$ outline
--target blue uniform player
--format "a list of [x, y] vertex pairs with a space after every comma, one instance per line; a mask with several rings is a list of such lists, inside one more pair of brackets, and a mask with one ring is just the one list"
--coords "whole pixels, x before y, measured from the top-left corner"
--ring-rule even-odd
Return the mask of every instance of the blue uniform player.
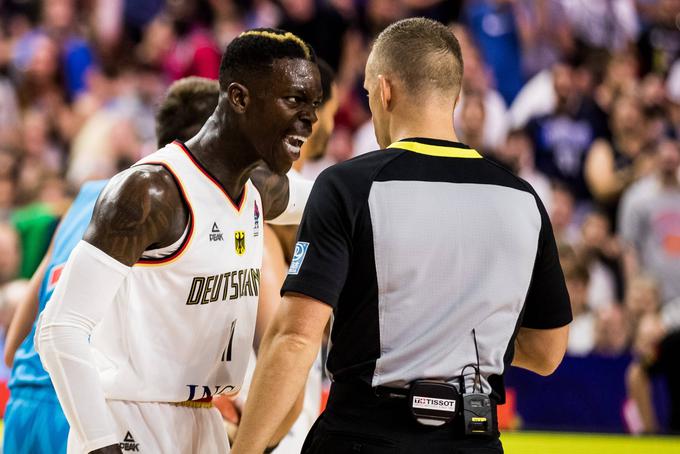
[[[16, 352], [9, 385], [11, 396], [6, 409], [3, 453], [56, 453], [65, 452], [69, 426], [63, 413], [48, 374], [44, 369], [33, 344], [36, 322], [30, 332]], [[51, 259], [46, 267], [44, 277], [40, 285], [38, 310], [42, 312], [54, 289], [62, 269], [72, 250], [82, 237], [90, 221], [95, 203], [99, 194], [109, 180], [100, 180], [85, 184], [62, 221], [53, 240]]]
[[[66, 454], [69, 427], [48, 374], [45, 370], [35, 349], [34, 342], [37, 314], [42, 311], [49, 300], [62, 270], [76, 244], [80, 241], [89, 224], [97, 197], [109, 180], [102, 180], [85, 183], [58, 228], [47, 256], [31, 281], [32, 293], [18, 310], [8, 333], [4, 360], [13, 366], [9, 386], [11, 395], [5, 412], [3, 454]], [[158, 143], [162, 145], [177, 139], [184, 141], [195, 135], [214, 110], [218, 102], [219, 89], [216, 81], [195, 77], [179, 80], [171, 86], [156, 118]]]

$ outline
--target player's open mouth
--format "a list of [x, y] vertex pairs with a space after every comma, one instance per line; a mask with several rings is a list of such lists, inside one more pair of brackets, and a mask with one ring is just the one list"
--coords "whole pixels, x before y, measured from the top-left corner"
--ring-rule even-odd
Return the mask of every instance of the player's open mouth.
[[294, 159], [299, 158], [300, 150], [306, 139], [306, 137], [299, 135], [287, 135], [284, 139], [284, 145], [287, 151], [292, 155]]

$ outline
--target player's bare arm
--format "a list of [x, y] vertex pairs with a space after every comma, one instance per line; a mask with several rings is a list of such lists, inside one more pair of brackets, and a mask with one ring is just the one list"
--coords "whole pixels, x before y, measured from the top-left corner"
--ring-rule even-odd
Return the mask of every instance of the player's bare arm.
[[77, 426], [79, 436], [90, 453], [121, 453], [113, 428], [113, 421], [106, 405], [103, 391], [87, 341], [94, 327], [101, 320], [130, 269], [148, 248], [158, 248], [170, 245], [180, 238], [188, 221], [186, 209], [171, 174], [161, 166], [146, 165], [130, 169], [114, 177], [104, 190], [96, 204], [92, 219], [80, 245], [74, 249], [53, 297], [55, 301], [43, 313], [36, 346], [48, 370], [61, 371], [52, 378], [60, 400], [69, 404], [64, 406], [64, 411], [72, 427]]
[[146, 249], [154, 249], [169, 246], [182, 236], [188, 221], [188, 212], [171, 175], [166, 169], [160, 166], [144, 165], [129, 170], [116, 176], [103, 191], [95, 207], [92, 220], [83, 238], [86, 241], [125, 265], [130, 266], [136, 263]]

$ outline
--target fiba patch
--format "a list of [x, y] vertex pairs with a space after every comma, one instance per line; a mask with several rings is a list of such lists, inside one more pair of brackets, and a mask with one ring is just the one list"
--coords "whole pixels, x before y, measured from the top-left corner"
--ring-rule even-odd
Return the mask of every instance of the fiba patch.
[[309, 244], [308, 242], [298, 241], [295, 246], [294, 254], [291, 263], [288, 274], [293, 275], [298, 275], [299, 271], [305, 257]]

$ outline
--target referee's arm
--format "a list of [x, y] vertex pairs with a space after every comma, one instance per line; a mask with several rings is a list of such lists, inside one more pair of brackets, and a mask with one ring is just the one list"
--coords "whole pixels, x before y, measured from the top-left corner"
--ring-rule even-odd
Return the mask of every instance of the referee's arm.
[[263, 339], [253, 380], [233, 449], [232, 454], [254, 453], [261, 454], [267, 445], [273, 445], [285, 435], [295, 420], [299, 412], [294, 406], [303, 389], [311, 366], [318, 353], [324, 332], [347, 276], [351, 246], [351, 217], [348, 213], [348, 206], [352, 203], [341, 182], [327, 171], [318, 176], [310, 195], [298, 233], [298, 241], [290, 270], [283, 288], [284, 296], [276, 314]]
[[558, 255], [555, 239], [548, 216], [539, 198], [536, 198], [542, 221], [538, 252], [534, 267], [531, 284], [526, 298], [522, 324], [515, 339], [512, 365], [533, 371], [541, 375], [547, 376], [554, 372], [561, 362], [566, 351], [569, 328], [568, 324], [572, 321], [571, 306]]
[[283, 438], [297, 418], [300, 408], [293, 408], [304, 389], [309, 371], [318, 353], [325, 328], [332, 311], [330, 306], [312, 298], [300, 295], [286, 294], [283, 299], [275, 317], [267, 331], [260, 347], [256, 369], [237, 436], [231, 454], [254, 453], [261, 454], [267, 446], [276, 444]]

